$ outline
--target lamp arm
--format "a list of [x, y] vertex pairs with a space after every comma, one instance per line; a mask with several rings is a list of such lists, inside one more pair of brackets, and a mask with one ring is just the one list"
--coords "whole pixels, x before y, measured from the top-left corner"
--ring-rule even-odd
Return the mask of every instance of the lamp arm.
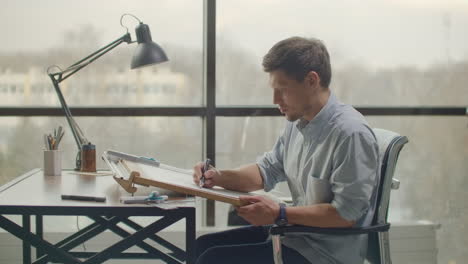
[[59, 72], [49, 73], [48, 74], [51, 79], [63, 110], [64, 110], [67, 121], [69, 125], [78, 148], [78, 153], [76, 161], [76, 170], [80, 170], [81, 164], [81, 153], [82, 145], [88, 143], [88, 141], [84, 135], [81, 129], [77, 123], [74, 119], [62, 93], [59, 84], [66, 79], [91, 63], [119, 45], [124, 42], [131, 43], [131, 38], [130, 33], [126, 33], [126, 34], [116, 40], [101, 48], [95, 52], [75, 63], [64, 70]]
[[[91, 54], [79, 61], [69, 66], [72, 67], [78, 65], [92, 57], [111, 46], [117, 43], [120, 44], [123, 42], [131, 43], [131, 38], [130, 33], [127, 32], [127, 33], [122, 36], [114, 41], [103, 47]], [[105, 53], [108, 51], [104, 52]]]
[[71, 112], [64, 98], [60, 88], [59, 83], [54, 77], [54, 76], [49, 74], [60, 102], [63, 110], [64, 110], [67, 121], [70, 127], [78, 148], [78, 150], [81, 150], [81, 147], [85, 140], [84, 137], [80, 136], [77, 128], [78, 126], [76, 122], [74, 120], [71, 114]]
[[89, 55], [77, 62], [71, 65], [62, 71], [49, 74], [54, 76], [59, 83], [63, 81], [72, 75], [93, 62], [102, 56], [122, 43], [126, 42], [127, 43], [132, 43], [130, 33], [126, 33], [126, 34]]

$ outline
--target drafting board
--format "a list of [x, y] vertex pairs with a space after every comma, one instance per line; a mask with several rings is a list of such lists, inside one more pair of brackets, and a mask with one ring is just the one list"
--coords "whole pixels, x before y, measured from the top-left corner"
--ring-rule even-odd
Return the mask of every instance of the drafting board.
[[198, 196], [213, 200], [229, 203], [238, 206], [244, 205], [238, 198], [242, 195], [251, 195], [248, 193], [236, 192], [217, 187], [213, 188], [202, 188], [196, 185], [193, 181], [191, 170], [185, 170], [163, 164], [159, 162], [120, 152], [109, 150], [103, 153], [102, 157], [111, 170], [115, 173], [114, 179], [128, 192], [133, 193], [137, 190], [135, 184], [146, 186], [153, 186], [190, 195]]

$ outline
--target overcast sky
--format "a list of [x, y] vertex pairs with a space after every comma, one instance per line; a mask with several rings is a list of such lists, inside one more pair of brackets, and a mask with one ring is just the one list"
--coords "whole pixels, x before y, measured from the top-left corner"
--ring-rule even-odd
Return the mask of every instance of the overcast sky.
[[[222, 0], [217, 3], [217, 26], [219, 35], [253, 55], [256, 59], [260, 59], [275, 42], [292, 35], [313, 36], [324, 40], [329, 48], [335, 63], [348, 63], [356, 62], [378, 67], [392, 67], [402, 65], [411, 65], [426, 67], [436, 63], [468, 59], [468, 1], [463, 0], [302, 0]], [[64, 32], [88, 24], [94, 25], [101, 34], [101, 44], [105, 44], [122, 35], [126, 31], [120, 25], [120, 16], [124, 13], [132, 13], [150, 26], [154, 41], [162, 43], [175, 43], [198, 49], [202, 48], [202, 15], [203, 5], [201, 0], [78, 0], [1, 0], [0, 21], [3, 32], [0, 43], [0, 52], [42, 51], [62, 45]], [[127, 18], [123, 21], [131, 28], [131, 34], [136, 23], [132, 18]]]

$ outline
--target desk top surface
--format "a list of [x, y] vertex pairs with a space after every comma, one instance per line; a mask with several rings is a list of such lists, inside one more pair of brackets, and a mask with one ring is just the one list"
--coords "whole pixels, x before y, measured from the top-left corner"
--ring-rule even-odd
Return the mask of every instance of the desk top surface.
[[[35, 169], [0, 187], [0, 208], [4, 209], [10, 207], [27, 207], [31, 208], [36, 207], [65, 207], [70, 208], [85, 207], [89, 208], [118, 207], [122, 209], [139, 207], [144, 208], [154, 208], [154, 205], [136, 204], [129, 205], [120, 203], [120, 197], [125, 196], [131, 196], [110, 176], [98, 176], [82, 175], [72, 174], [75, 172], [64, 170], [61, 176], [44, 176], [43, 170]], [[100, 202], [61, 200], [61, 194], [72, 195], [76, 195], [106, 197], [106, 202]], [[140, 187], [143, 193], [135, 195], [147, 195], [151, 190]], [[181, 206], [188, 207], [192, 207], [194, 203], [185, 203]]]

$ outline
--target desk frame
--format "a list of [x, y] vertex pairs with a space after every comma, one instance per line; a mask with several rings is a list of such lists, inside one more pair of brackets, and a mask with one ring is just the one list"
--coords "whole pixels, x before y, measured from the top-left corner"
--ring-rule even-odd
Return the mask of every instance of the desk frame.
[[[195, 207], [180, 207], [172, 209], [163, 209], [156, 207], [138, 207], [88, 206], [84, 205], [79, 207], [55, 206], [10, 206], [0, 205], [0, 227], [19, 238], [23, 240], [23, 263], [31, 263], [31, 246], [37, 247], [36, 260], [32, 263], [46, 263], [50, 261], [57, 261], [65, 263], [101, 263], [110, 259], [160, 259], [168, 263], [194, 263], [195, 229]], [[43, 219], [44, 215], [54, 215], [86, 216], [95, 222], [57, 243], [53, 244], [43, 239]], [[100, 252], [87, 252], [71, 251], [72, 249], [105, 231], [109, 230], [120, 236], [123, 239]], [[185, 251], [159, 236], [155, 234], [185, 217], [186, 225], [186, 247]], [[161, 216], [158, 220], [144, 227], [129, 219], [132, 216]], [[33, 170], [1, 187], [0, 193], [36, 173], [41, 170]], [[172, 252], [167, 254], [143, 241], [148, 238]], [[22, 215], [22, 226], [15, 223], [2, 215]], [[122, 253], [127, 249], [133, 246], [137, 246], [147, 253]], [[136, 230], [132, 234], [118, 226], [120, 222]], [[31, 232], [31, 215], [35, 215], [36, 234]], [[79, 258], [87, 258], [83, 262]]]

